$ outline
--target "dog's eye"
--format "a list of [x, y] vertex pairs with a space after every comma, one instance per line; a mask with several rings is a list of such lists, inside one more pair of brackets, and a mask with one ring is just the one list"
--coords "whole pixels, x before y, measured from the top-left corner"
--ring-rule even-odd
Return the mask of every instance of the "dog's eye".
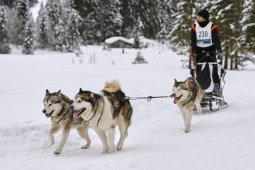
[[50, 107], [52, 104], [47, 105]]
[[80, 100], [76, 101], [79, 103], [82, 101]]
[[62, 101], [58, 100], [60, 101], [56, 101], [55, 103], [60, 103]]

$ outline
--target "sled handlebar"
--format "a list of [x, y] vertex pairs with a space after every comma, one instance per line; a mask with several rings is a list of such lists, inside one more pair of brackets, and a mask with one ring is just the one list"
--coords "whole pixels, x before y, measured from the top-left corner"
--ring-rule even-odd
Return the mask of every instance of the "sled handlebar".
[[199, 65], [203, 65], [207, 63], [208, 64], [214, 65], [219, 64], [221, 64], [221, 62], [199, 62], [195, 64]]

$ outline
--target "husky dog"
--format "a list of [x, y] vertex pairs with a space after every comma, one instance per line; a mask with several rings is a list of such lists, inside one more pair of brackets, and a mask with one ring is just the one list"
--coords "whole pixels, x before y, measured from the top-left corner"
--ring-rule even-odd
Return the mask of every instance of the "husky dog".
[[192, 114], [194, 106], [196, 106], [198, 113], [202, 113], [202, 109], [200, 103], [203, 98], [204, 98], [205, 94], [205, 93], [201, 88], [198, 82], [192, 78], [191, 77], [182, 82], [178, 82], [176, 79], [173, 88], [173, 94], [170, 96], [174, 98], [174, 104], [177, 104], [182, 113], [185, 127], [185, 133], [191, 132], [190, 131]]
[[111, 151], [115, 151], [115, 146], [114, 142], [115, 136], [115, 127], [119, 126], [120, 133], [120, 137], [119, 141], [117, 145], [117, 149], [120, 150], [123, 148], [123, 144], [128, 132], [127, 132], [131, 122], [131, 118], [133, 110], [129, 100], [125, 98], [125, 94], [121, 91], [121, 87], [117, 81], [110, 82], [106, 82], [104, 89], [101, 92], [101, 94], [97, 94], [89, 91], [84, 91], [80, 88], [79, 93], [75, 97], [74, 102], [71, 107], [73, 111], [73, 121], [76, 122], [81, 117], [86, 125], [87, 123], [89, 127], [93, 128], [98, 135], [103, 145], [103, 154]]
[[47, 118], [51, 117], [51, 128], [48, 135], [50, 144], [53, 145], [54, 143], [54, 137], [53, 135], [61, 128], [62, 128], [62, 132], [61, 141], [57, 148], [53, 153], [57, 155], [60, 154], [64, 146], [69, 135], [70, 130], [72, 127], [76, 128], [76, 129], [78, 133], [82, 138], [86, 140], [86, 145], [81, 148], [83, 149], [87, 149], [90, 147], [91, 141], [88, 135], [88, 128], [86, 125], [82, 124], [81, 125], [82, 119], [79, 119], [80, 123], [78, 123], [74, 124], [72, 120], [72, 113], [70, 107], [73, 101], [63, 94], [62, 94], [60, 90], [58, 92], [50, 93], [48, 89], [47, 88], [46, 93], [44, 99], [44, 107], [43, 112]]

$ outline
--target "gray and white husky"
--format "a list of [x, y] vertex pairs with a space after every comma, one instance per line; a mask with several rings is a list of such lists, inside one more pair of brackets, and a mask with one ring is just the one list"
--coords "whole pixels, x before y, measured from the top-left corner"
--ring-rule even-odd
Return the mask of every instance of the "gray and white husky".
[[183, 118], [185, 127], [185, 133], [186, 133], [190, 132], [192, 115], [193, 113], [193, 109], [196, 105], [197, 112], [201, 114], [202, 110], [200, 103], [203, 98], [204, 98], [205, 94], [205, 93], [201, 88], [198, 82], [192, 78], [189, 78], [182, 82], [178, 82], [176, 79], [173, 88], [173, 92], [171, 96], [174, 98], [174, 104], [177, 104], [182, 113]]
[[47, 88], [46, 92], [43, 103], [44, 103], [44, 107], [43, 112], [44, 113], [46, 117], [51, 119], [51, 128], [48, 135], [50, 144], [53, 145], [54, 143], [54, 137], [53, 135], [61, 129], [62, 129], [62, 134], [60, 143], [57, 147], [57, 148], [54, 152], [54, 154], [60, 154], [67, 140], [71, 128], [76, 128], [76, 129], [78, 133], [82, 138], [86, 140], [86, 144], [81, 148], [83, 149], [87, 149], [90, 147], [91, 141], [88, 135], [88, 127], [85, 125], [81, 123], [83, 119], [79, 119], [80, 122], [75, 124], [72, 120], [72, 113], [70, 109], [70, 105], [71, 105], [73, 101], [69, 99], [66, 95], [62, 94], [60, 90], [58, 92], [50, 93], [48, 89]]
[[114, 142], [115, 136], [115, 127], [119, 126], [120, 133], [120, 137], [119, 141], [117, 145], [117, 149], [120, 150], [123, 148], [123, 144], [128, 132], [129, 127], [131, 122], [131, 118], [133, 110], [129, 100], [125, 98], [125, 94], [121, 90], [121, 88], [118, 81], [106, 82], [104, 89], [101, 92], [101, 94], [97, 94], [90, 91], [83, 91], [81, 88], [78, 93], [74, 98], [74, 102], [71, 107], [73, 111], [73, 119], [75, 123], [81, 117], [86, 125], [87, 124], [90, 128], [93, 128], [99, 137], [103, 145], [103, 153], [115, 151], [115, 146]]

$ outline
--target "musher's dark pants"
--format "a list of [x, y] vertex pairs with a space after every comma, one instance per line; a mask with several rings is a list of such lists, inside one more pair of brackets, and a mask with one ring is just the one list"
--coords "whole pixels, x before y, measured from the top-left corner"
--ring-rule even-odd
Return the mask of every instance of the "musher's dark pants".
[[[196, 60], [197, 63], [202, 62], [217, 62], [216, 55], [215, 53], [210, 53], [210, 56], [205, 56], [208, 54], [204, 53], [201, 53], [197, 55]], [[213, 66], [212, 75], [214, 85], [215, 84], [220, 84], [220, 79], [218, 73], [218, 65], [216, 64], [211, 65]], [[202, 67], [202, 65], [197, 65], [196, 68], [196, 74], [197, 76], [200, 75]]]

